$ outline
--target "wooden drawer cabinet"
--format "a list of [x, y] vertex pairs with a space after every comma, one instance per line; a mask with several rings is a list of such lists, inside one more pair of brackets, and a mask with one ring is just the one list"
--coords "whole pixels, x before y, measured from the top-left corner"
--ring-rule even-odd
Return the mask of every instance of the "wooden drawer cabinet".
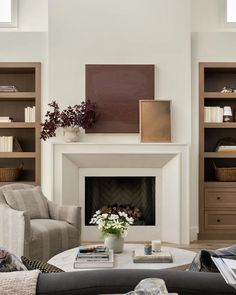
[[205, 226], [206, 230], [222, 229], [235, 230], [236, 228], [236, 211], [205, 211]]
[[205, 188], [205, 207], [208, 208], [230, 208], [235, 207], [236, 209], [236, 188]]

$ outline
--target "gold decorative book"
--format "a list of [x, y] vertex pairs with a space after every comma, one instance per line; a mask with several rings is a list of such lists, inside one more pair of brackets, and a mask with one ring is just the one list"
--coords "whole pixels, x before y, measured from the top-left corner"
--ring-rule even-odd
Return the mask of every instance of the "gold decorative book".
[[136, 263], [171, 263], [173, 262], [173, 258], [170, 252], [169, 251], [153, 252], [153, 254], [149, 255], [144, 255], [142, 251], [138, 251], [136, 250], [134, 251], [133, 252], [133, 262]]

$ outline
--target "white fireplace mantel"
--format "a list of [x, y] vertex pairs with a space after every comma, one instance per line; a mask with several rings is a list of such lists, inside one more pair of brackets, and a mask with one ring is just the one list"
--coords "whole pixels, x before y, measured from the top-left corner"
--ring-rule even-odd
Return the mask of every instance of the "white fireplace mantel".
[[56, 142], [52, 144], [53, 154], [53, 198], [57, 203], [70, 205], [74, 204], [79, 205], [79, 177], [81, 168], [94, 168], [105, 169], [114, 168], [119, 169], [123, 168], [136, 169], [162, 169], [162, 203], [161, 234], [160, 238], [164, 241], [178, 243], [190, 243], [190, 228], [189, 213], [190, 209], [189, 200], [189, 148], [188, 144], [176, 143], [84, 143], [86, 142], [72, 143]]

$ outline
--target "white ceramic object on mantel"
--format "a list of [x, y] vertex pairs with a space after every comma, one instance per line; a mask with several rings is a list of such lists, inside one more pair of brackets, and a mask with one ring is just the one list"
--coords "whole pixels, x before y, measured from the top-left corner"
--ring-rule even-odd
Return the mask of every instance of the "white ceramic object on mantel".
[[79, 131], [80, 133], [79, 127], [65, 127], [63, 131], [63, 135], [65, 143], [66, 142], [78, 142], [79, 140]]
[[124, 239], [123, 237], [119, 237], [115, 235], [109, 235], [107, 236], [106, 236], [104, 241], [104, 245], [115, 253], [122, 253], [124, 248]]

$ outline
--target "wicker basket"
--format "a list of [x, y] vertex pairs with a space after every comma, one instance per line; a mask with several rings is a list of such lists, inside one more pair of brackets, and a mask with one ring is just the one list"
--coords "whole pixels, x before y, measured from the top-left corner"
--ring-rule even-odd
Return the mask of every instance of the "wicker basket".
[[18, 180], [20, 176], [23, 169], [23, 166], [16, 168], [0, 168], [0, 182], [12, 182]]
[[216, 178], [218, 181], [227, 182], [232, 182], [236, 181], [236, 167], [223, 167], [225, 168], [216, 167], [215, 163], [214, 166]]

